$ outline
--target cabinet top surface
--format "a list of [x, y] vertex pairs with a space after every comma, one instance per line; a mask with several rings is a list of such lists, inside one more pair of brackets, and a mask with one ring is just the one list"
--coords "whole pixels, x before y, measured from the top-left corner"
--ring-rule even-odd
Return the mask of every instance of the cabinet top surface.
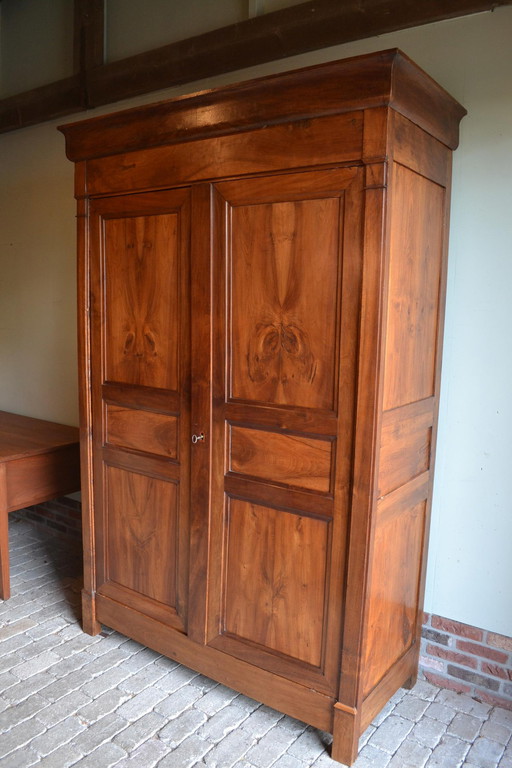
[[291, 122], [383, 106], [392, 107], [452, 149], [458, 145], [459, 122], [467, 111], [429, 76], [397, 48], [385, 51], [336, 61], [265, 77], [114, 113], [69, 124], [60, 127], [66, 138], [66, 149], [69, 159], [75, 162], [115, 154], [255, 129], [286, 122]]
[[79, 432], [77, 428], [11, 413], [0, 410], [0, 463], [41, 453], [78, 442], [79, 438]]

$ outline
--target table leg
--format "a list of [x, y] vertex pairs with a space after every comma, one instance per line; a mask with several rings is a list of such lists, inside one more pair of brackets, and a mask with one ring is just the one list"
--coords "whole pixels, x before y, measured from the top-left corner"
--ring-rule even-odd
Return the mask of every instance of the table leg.
[[10, 596], [9, 554], [8, 527], [7, 488], [6, 479], [6, 464], [1, 462], [0, 467], [0, 599], [7, 600]]

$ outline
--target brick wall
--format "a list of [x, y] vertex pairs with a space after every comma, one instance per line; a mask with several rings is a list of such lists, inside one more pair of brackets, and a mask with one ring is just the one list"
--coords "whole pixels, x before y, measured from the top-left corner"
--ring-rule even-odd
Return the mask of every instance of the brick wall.
[[81, 540], [81, 502], [68, 497], [60, 497], [60, 498], [29, 507], [11, 514], [29, 520], [35, 524], [52, 530], [57, 535], [77, 540]]
[[[438, 686], [467, 694], [483, 702], [512, 710], [512, 638], [461, 623], [436, 615], [424, 614], [419, 676]], [[56, 535], [81, 539], [81, 503], [68, 497], [61, 498], [31, 507], [14, 514], [25, 516], [37, 525], [50, 528]]]
[[436, 685], [469, 695], [491, 705], [500, 706], [512, 710], [512, 638], [435, 615], [424, 614], [420, 663], [420, 676]]

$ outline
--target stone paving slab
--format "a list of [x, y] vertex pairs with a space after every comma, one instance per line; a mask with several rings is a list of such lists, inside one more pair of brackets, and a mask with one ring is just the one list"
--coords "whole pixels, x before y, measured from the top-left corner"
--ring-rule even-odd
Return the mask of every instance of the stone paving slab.
[[[25, 520], [10, 519], [12, 578], [12, 599], [0, 604], [0, 767], [10, 768], [224, 768], [342, 768], [329, 757], [331, 737], [171, 661], [108, 628], [94, 639], [83, 633], [80, 626], [80, 555], [74, 543], [54, 539]], [[361, 737], [359, 756], [353, 768], [512, 768], [512, 713], [419, 680], [411, 691], [399, 690]]]

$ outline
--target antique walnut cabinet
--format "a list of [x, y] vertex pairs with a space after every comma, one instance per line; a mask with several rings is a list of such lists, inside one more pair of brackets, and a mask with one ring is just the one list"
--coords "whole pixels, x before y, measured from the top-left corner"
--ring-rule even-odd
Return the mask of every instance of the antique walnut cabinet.
[[95, 634], [103, 623], [266, 704], [334, 734], [333, 758], [351, 764], [357, 753], [358, 737], [399, 685], [412, 685], [417, 669], [440, 368], [451, 159], [464, 109], [401, 52], [392, 50], [294, 71], [64, 126], [68, 157], [76, 163], [79, 234], [81, 399], [85, 561], [84, 630]]

